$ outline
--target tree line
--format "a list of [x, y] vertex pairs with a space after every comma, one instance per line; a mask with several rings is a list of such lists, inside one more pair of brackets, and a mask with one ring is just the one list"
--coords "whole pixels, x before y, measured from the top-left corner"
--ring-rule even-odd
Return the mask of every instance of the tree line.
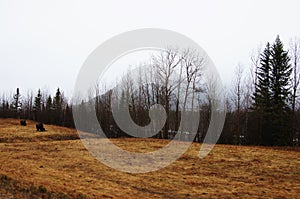
[[75, 126], [73, 120], [72, 109], [72, 105], [68, 102], [58, 87], [54, 96], [52, 96], [49, 94], [43, 94], [39, 88], [35, 97], [32, 92], [28, 92], [26, 97], [22, 95], [20, 90], [21, 89], [17, 88], [15, 93], [11, 98], [3, 94], [1, 98], [0, 113], [0, 118], [13, 118], [33, 120], [39, 122], [47, 124], [52, 124], [57, 125], [74, 128]]
[[[167, 116], [163, 127], [154, 137], [164, 139], [170, 139], [174, 137], [175, 132], [180, 132], [184, 136], [192, 136], [185, 132], [181, 132], [182, 125], [181, 120], [183, 112], [192, 115], [197, 109], [200, 115], [199, 126], [194, 141], [203, 142], [209, 125], [211, 114], [211, 107], [214, 102], [211, 92], [215, 86], [214, 78], [204, 80], [204, 73], [207, 57], [191, 49], [168, 48], [167, 50], [151, 55], [149, 59], [134, 70], [126, 73], [116, 83], [113, 88], [107, 89], [106, 84], [98, 83], [89, 92], [88, 98], [78, 98], [77, 103], [70, 103], [58, 88], [54, 96], [43, 93], [39, 89], [35, 95], [21, 96], [19, 88], [12, 97], [1, 97], [0, 117], [11, 117], [29, 119], [46, 123], [75, 128], [72, 113], [74, 106], [83, 108], [81, 114], [87, 114], [88, 110], [84, 109], [86, 104], [94, 102], [96, 114], [100, 125], [107, 137], [129, 137], [118, 125], [114, 117], [112, 107], [116, 101], [119, 109], [123, 106], [120, 102], [124, 102], [128, 107], [130, 117], [137, 125], [144, 126], [150, 122], [149, 112], [154, 104], [162, 105]], [[300, 44], [299, 40], [293, 40], [290, 44], [288, 51], [278, 36], [273, 43], [267, 43], [263, 50], [258, 50], [251, 58], [252, 64], [247, 72], [240, 63], [236, 68], [235, 75], [231, 86], [226, 89], [225, 103], [227, 111], [223, 130], [218, 142], [226, 144], [239, 144], [277, 146], [284, 145], [299, 145], [299, 131], [300, 113], [298, 97], [300, 73], [299, 74]], [[95, 132], [95, 126], [87, 119], [84, 124], [86, 131]]]
[[233, 103], [228, 103], [228, 109], [226, 121], [221, 138], [225, 140], [230, 139], [232, 143], [241, 144], [247, 144], [273, 146], [288, 145], [295, 145], [299, 146], [299, 126], [300, 122], [299, 97], [298, 99], [300, 72], [299, 74], [300, 48], [300, 43], [299, 39], [294, 39], [290, 41], [288, 50], [284, 49], [284, 45], [278, 35], [276, 39], [273, 43], [267, 43], [263, 49], [256, 52], [251, 58], [253, 64], [249, 73], [245, 73], [242, 66], [238, 65], [236, 69], [235, 77], [228, 100]]

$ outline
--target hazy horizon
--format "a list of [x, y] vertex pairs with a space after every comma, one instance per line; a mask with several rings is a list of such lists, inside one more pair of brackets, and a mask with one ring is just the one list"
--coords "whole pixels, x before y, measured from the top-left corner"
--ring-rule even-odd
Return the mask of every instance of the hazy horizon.
[[0, 67], [2, 75], [0, 79], [0, 92], [13, 93], [18, 86], [21, 90], [22, 94], [26, 95], [27, 90], [32, 90], [35, 94], [38, 89], [47, 90], [53, 95], [58, 87], [70, 98], [76, 78], [81, 66], [91, 52], [104, 41], [118, 34], [135, 29], [144, 28], [159, 28], [172, 30], [188, 36], [199, 44], [208, 54], [214, 62], [225, 85], [229, 85], [233, 76], [235, 67], [240, 63], [247, 69], [250, 64], [251, 53], [260, 46], [264, 47], [267, 42], [273, 42], [279, 34], [287, 50], [289, 39], [300, 35], [300, 28], [297, 21], [300, 17], [298, 10], [300, 4], [297, 0], [281, 1], [256, 1], [193, 1], [186, 3], [179, 1], [153, 1], [149, 2], [131, 1], [122, 2], [112, 1], [103, 3], [98, 1], [53, 1], [49, 2], [33, 1], [0, 1], [0, 23], [1, 27], [0, 38]]

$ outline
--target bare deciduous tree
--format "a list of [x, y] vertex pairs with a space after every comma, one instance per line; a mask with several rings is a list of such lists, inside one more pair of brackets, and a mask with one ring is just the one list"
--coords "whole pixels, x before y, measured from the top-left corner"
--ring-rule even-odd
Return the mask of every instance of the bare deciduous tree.
[[[164, 100], [164, 104], [167, 116], [168, 114], [169, 116], [170, 108], [170, 97], [175, 88], [179, 85], [177, 84], [176, 84], [172, 78], [175, 74], [176, 73], [176, 69], [180, 64], [181, 60], [182, 60], [177, 49], [166, 49], [168, 50], [162, 52], [157, 56], [153, 56], [152, 58], [152, 62], [155, 74], [158, 80], [160, 86], [161, 84], [162, 86], [162, 92]], [[168, 137], [169, 123], [169, 117], [167, 117], [167, 119], [164, 130], [163, 134], [163, 138], [167, 139]]]
[[243, 82], [243, 74], [244, 70], [242, 65], [240, 64], [239, 63], [235, 69], [235, 76], [233, 82], [233, 101], [235, 106], [236, 112], [236, 140], [237, 138], [236, 142], [239, 144], [241, 144], [241, 116], [242, 108], [241, 108], [244, 98], [243, 100], [244, 95], [243, 91], [244, 89], [242, 84]]
[[250, 58], [251, 59], [250, 74], [251, 77], [250, 78], [252, 81], [252, 85], [254, 88], [257, 82], [257, 71], [261, 62], [261, 58], [260, 60], [261, 55], [261, 51], [262, 47], [260, 46], [254, 51], [253, 52]]
[[300, 59], [300, 40], [299, 38], [295, 38], [290, 41], [290, 49], [289, 51], [292, 63], [293, 68], [292, 77], [292, 110], [294, 114], [296, 106], [297, 93], [299, 85], [300, 77], [300, 63], [299, 65]]
[[291, 101], [293, 117], [292, 126], [292, 135], [294, 139], [296, 136], [297, 131], [296, 129], [297, 123], [296, 110], [296, 106], [297, 102], [299, 85], [300, 77], [300, 63], [299, 65], [300, 59], [300, 40], [299, 38], [295, 38], [290, 40], [290, 47], [289, 51], [292, 64], [292, 77], [291, 81], [292, 89], [292, 94], [291, 98], [292, 102]]

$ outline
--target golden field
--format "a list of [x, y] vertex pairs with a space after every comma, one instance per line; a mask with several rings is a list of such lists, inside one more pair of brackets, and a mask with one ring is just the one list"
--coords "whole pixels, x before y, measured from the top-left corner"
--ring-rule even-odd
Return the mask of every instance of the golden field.
[[[199, 159], [198, 155], [201, 144], [194, 143], [182, 157], [167, 167], [158, 171], [142, 174], [134, 174], [121, 172], [108, 167], [92, 157], [78, 138], [76, 130], [45, 124], [46, 132], [36, 132], [35, 123], [27, 120], [27, 126], [20, 126], [18, 120], [10, 119], [0, 119], [0, 198], [300, 198], [300, 148], [279, 148], [248, 146], [216, 145], [210, 154], [203, 159]], [[167, 140], [130, 138], [124, 139], [113, 139], [113, 143], [130, 151], [142, 152], [155, 150], [167, 144]]]

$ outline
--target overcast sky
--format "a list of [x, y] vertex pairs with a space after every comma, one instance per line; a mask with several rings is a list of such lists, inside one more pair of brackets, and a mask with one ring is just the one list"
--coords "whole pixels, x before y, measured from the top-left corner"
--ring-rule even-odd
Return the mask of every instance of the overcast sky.
[[233, 76], [234, 68], [239, 62], [248, 67], [250, 61], [250, 55], [260, 44], [264, 45], [268, 41], [273, 42], [278, 34], [286, 45], [291, 37], [300, 36], [300, 1], [294, 0], [277, 1], [273, 0], [238, 0], [202, 1], [198, 0], [192, 1], [158, 0], [144, 1], [138, 0], [134, 1], [130, 0], [118, 1], [114, 0], [106, 1], [64, 1], [60, 0], [54, 1], [28, 0], [24, 1], [0, 0], [0, 91], [5, 92], [14, 91], [18, 86], [21, 90], [32, 89], [35, 93], [38, 88], [47, 89], [52, 95], [58, 86], [69, 96], [73, 89], [77, 74], [84, 61], [91, 52], [104, 41], [120, 33], [141, 28], [160, 28], [172, 30], [183, 34], [197, 42], [208, 54], [214, 62], [224, 82], [229, 84]]

